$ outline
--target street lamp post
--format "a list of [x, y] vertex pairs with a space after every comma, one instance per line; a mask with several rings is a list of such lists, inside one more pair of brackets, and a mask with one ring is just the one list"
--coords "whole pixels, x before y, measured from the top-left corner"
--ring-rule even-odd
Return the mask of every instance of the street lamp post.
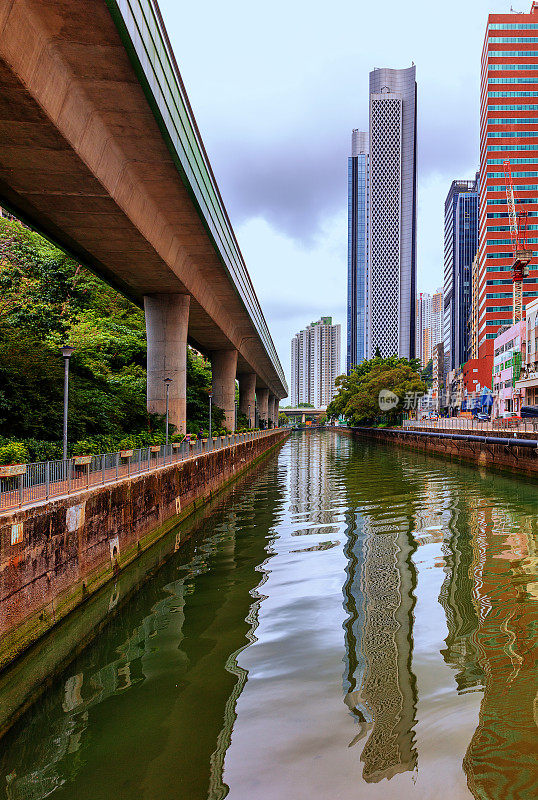
[[212, 437], [212, 390], [210, 389], [208, 394], [209, 400], [209, 438], [211, 441]]
[[70, 358], [74, 351], [74, 348], [69, 345], [65, 345], [60, 348], [64, 359], [64, 392], [63, 415], [63, 460], [67, 460], [68, 428], [68, 410], [69, 388], [69, 364]]
[[171, 378], [168, 377], [163, 379], [166, 389], [166, 430], [165, 437], [166, 437], [165, 441], [167, 448], [169, 443], [169, 387], [172, 382]]
[[249, 408], [248, 419], [248, 423], [249, 431], [252, 427], [251, 412], [251, 406], [249, 403], [248, 410]]

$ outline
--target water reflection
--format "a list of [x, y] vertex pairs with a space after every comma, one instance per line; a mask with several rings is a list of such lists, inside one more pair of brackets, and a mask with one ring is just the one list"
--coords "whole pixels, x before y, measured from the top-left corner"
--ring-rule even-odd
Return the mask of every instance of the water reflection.
[[538, 622], [536, 613], [537, 547], [537, 530], [535, 514], [523, 513], [510, 504], [507, 508], [488, 506], [478, 512], [478, 534], [475, 540], [476, 603], [480, 622], [475, 637], [481, 667], [484, 673], [484, 695], [480, 710], [479, 724], [465, 756], [464, 767], [470, 788], [475, 797], [496, 800], [510, 800], [538, 797], [537, 757], [538, 724], [537, 649]]
[[[253, 639], [269, 534], [278, 515], [278, 503], [282, 493], [282, 473], [275, 462], [243, 496], [239, 486], [193, 540], [185, 545], [117, 615], [95, 643], [76, 660], [68, 672], [5, 739], [0, 771], [4, 778], [5, 797], [12, 799], [72, 796], [76, 785], [76, 798], [139, 797], [142, 786], [151, 786], [152, 797], [224, 797], [227, 791], [222, 779], [222, 762], [233, 725], [235, 701], [247, 677], [235, 662], [239, 649]], [[253, 603], [251, 593], [258, 584], [258, 599]]]
[[337, 434], [304, 433], [293, 437], [276, 457], [248, 477], [201, 526], [195, 538], [170, 558], [127, 603], [118, 608], [119, 586], [107, 588], [106, 606], [116, 611], [109, 624], [3, 741], [0, 759], [0, 796], [15, 800], [26, 798], [166, 798], [172, 800], [280, 800], [287, 797], [350, 800], [385, 800], [389, 795], [407, 800], [502, 800], [534, 800], [538, 795], [536, 764], [538, 713], [536, 646], [538, 630], [538, 488], [399, 449], [364, 445]]
[[416, 548], [411, 533], [413, 522], [401, 501], [405, 487], [405, 476], [392, 474], [386, 477], [391, 486], [385, 485], [382, 473], [377, 482], [377, 496], [381, 498], [380, 503], [372, 503], [372, 493], [359, 491], [352, 500], [369, 509], [366, 514], [352, 514], [348, 526], [345, 553], [348, 559], [344, 589], [345, 606], [348, 616], [345, 625], [346, 654], [344, 684], [347, 688], [344, 702], [357, 719], [360, 729], [349, 745], [355, 745], [368, 734], [361, 756], [364, 766], [362, 775], [365, 781], [374, 782], [392, 778], [396, 773], [415, 770], [417, 762], [413, 731], [416, 720], [416, 681], [411, 667], [414, 594], [416, 571], [411, 557]]

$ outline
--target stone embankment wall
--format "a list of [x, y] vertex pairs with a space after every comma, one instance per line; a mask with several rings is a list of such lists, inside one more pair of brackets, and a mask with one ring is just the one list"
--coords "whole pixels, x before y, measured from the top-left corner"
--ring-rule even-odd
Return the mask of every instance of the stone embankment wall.
[[277, 430], [262, 437], [209, 453], [141, 475], [0, 515], [0, 669], [10, 663], [55, 624], [120, 572], [172, 528], [289, 435], [289, 431]]
[[[447, 459], [477, 464], [482, 467], [500, 469], [517, 474], [538, 477], [538, 454], [533, 447], [513, 444], [507, 445], [494, 439], [502, 439], [502, 432], [496, 432], [490, 436], [488, 431], [488, 441], [473, 441], [469, 439], [456, 439], [449, 436], [438, 438], [428, 432], [416, 433], [399, 429], [349, 428], [340, 427], [335, 429], [357, 437], [396, 445], [440, 456]], [[504, 437], [514, 442], [513, 434], [506, 432]], [[467, 436], [462, 430], [454, 431], [454, 435]], [[469, 433], [469, 437], [482, 438], [477, 434]]]

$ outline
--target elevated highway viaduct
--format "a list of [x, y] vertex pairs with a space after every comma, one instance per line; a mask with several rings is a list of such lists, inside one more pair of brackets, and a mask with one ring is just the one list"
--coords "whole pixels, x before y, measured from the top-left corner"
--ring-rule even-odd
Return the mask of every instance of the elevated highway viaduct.
[[234, 430], [235, 379], [240, 381], [240, 410], [253, 420], [256, 402], [260, 419], [278, 419], [278, 401], [287, 395], [285, 377], [217, 185], [155, 0], [0, 0], [0, 203], [145, 308], [148, 340], [148, 407], [151, 412], [165, 413], [165, 377], [170, 377], [170, 421], [184, 431], [186, 418], [186, 346], [188, 341], [212, 360], [214, 403], [225, 410], [227, 428]]

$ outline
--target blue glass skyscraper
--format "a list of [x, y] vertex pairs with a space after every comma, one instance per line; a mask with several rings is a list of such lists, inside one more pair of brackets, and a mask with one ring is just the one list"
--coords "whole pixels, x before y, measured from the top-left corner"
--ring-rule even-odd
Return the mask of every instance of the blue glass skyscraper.
[[478, 177], [474, 180], [456, 180], [452, 183], [445, 202], [444, 292], [444, 312], [443, 331], [445, 366], [445, 371], [455, 369], [467, 361], [470, 356], [470, 336], [469, 325], [472, 297], [472, 263], [478, 250]]
[[352, 134], [352, 153], [348, 160], [348, 291], [347, 336], [347, 372], [364, 360], [367, 354], [367, 326], [366, 315], [367, 303], [368, 235], [368, 151], [367, 134], [355, 129]]

